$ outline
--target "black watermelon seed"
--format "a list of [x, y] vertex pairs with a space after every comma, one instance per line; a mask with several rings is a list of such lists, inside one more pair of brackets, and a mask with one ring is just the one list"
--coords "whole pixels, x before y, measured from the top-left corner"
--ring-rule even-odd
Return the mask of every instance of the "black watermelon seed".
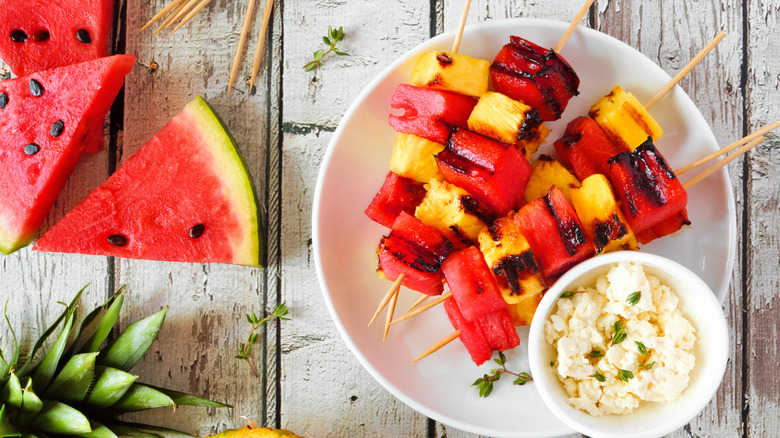
[[23, 149], [25, 154], [32, 156], [36, 154], [40, 151], [40, 147], [37, 145], [33, 143], [28, 143], [30, 144], [25, 145]]
[[121, 247], [126, 245], [127, 243], [127, 238], [122, 235], [116, 234], [114, 235], [110, 235], [108, 238], [109, 243], [110, 243], [115, 246]]
[[32, 34], [32, 39], [37, 42], [43, 42], [49, 39], [50, 35], [48, 31], [44, 30], [40, 30], [35, 32]]
[[65, 125], [64, 126], [64, 121], [60, 120], [59, 120], [52, 124], [52, 125], [50, 129], [50, 133], [52, 137], [56, 138], [60, 136], [62, 133], [64, 129]]
[[86, 44], [90, 44], [92, 40], [90, 35], [89, 32], [84, 29], [79, 29], [76, 34], [78, 40], [83, 43]]
[[31, 78], [29, 87], [31, 92], [35, 97], [39, 97], [43, 95], [44, 89], [44, 88], [41, 83], [34, 79], [32, 79]]
[[0, 93], [0, 109], [4, 109], [7, 105], [9, 101], [9, 99], [7, 93], [3, 92], [4, 93]]
[[205, 225], [203, 224], [197, 224], [192, 227], [189, 231], [189, 236], [194, 239], [196, 239], [200, 237], [203, 233], [205, 229]]
[[12, 31], [11, 30], [10, 37], [13, 42], [15, 42], [20, 43], [25, 41], [29, 37], [28, 36], [24, 31], [17, 29]]

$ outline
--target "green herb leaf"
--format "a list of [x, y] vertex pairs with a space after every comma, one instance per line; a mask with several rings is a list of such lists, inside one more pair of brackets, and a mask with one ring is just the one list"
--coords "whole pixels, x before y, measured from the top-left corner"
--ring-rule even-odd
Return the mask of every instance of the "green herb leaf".
[[644, 369], [646, 370], [649, 370], [654, 366], [655, 362], [656, 361], [652, 361], [652, 362], [647, 363], [644, 365], [640, 367]]
[[626, 302], [631, 306], [635, 306], [639, 301], [641, 297], [641, 293], [639, 290], [628, 295], [627, 299], [626, 297]]
[[606, 377], [602, 374], [600, 372], [596, 372], [590, 376], [596, 379], [596, 380], [600, 382], [604, 382], [606, 381]]
[[645, 355], [647, 354], [647, 350], [645, 346], [642, 342], [636, 341], [635, 342], [636, 344], [639, 352], [640, 354]]
[[513, 385], [524, 385], [528, 382], [533, 380], [533, 378], [526, 372], [521, 372], [518, 377], [514, 380]]
[[550, 361], [550, 366], [553, 367], [555, 366], [556, 361], [552, 360], [554, 361]]
[[335, 30], [332, 26], [328, 26], [328, 30], [327, 35], [322, 37], [322, 41], [327, 47], [327, 51], [319, 49], [313, 53], [312, 60], [303, 66], [304, 72], [309, 72], [322, 65], [323, 58], [330, 53], [334, 53], [338, 56], [350, 56], [349, 54], [338, 49], [337, 44], [343, 40], [344, 36], [343, 26]]
[[328, 37], [324, 37], [322, 38], [325, 45], [330, 46], [332, 45], [331, 39]]
[[621, 321], [616, 321], [613, 326], [614, 330], [614, 333], [612, 339], [612, 344], [618, 344], [622, 342], [622, 341], [626, 339], [627, 335], [623, 330], [622, 326], [620, 322]]
[[562, 293], [561, 294], [559, 298], [570, 298], [574, 296], [576, 292], [572, 291], [566, 291]]
[[631, 379], [634, 378], [634, 374], [629, 370], [626, 370], [622, 369], [618, 371], [618, 377], [625, 382], [627, 382]]
[[589, 357], [591, 358], [595, 358], [604, 357], [605, 353], [598, 350], [593, 350], [589, 353]]

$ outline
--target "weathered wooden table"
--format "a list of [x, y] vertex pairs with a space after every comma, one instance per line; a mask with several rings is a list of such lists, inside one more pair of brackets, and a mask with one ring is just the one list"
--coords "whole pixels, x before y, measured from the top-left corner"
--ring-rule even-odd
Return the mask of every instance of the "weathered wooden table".
[[[263, 73], [253, 94], [242, 81], [233, 95], [225, 97], [228, 74], [247, 0], [214, 2], [185, 28], [171, 37], [137, 31], [165, 2], [161, 0], [118, 0], [115, 51], [138, 54], [138, 62], [112, 111], [106, 133], [111, 145], [98, 155], [84, 157], [43, 227], [48, 229], [198, 94], [208, 99], [226, 120], [242, 149], [256, 183], [268, 234], [268, 265], [266, 269], [124, 260], [86, 256], [33, 253], [28, 249], [0, 259], [0, 299], [9, 299], [10, 318], [29, 339], [60, 310], [59, 304], [89, 282], [83, 300], [84, 308], [101, 302], [123, 283], [128, 285], [124, 324], [169, 304], [168, 320], [159, 339], [135, 370], [146, 382], [198, 393], [235, 404], [234, 410], [184, 408], [144, 415], [149, 421], [207, 434], [243, 423], [236, 414], [318, 437], [457, 437], [469, 435], [428, 419], [396, 400], [366, 373], [341, 340], [323, 302], [313, 266], [310, 215], [315, 182], [322, 155], [343, 113], [364, 86], [390, 62], [427, 38], [456, 27], [463, 0], [320, 0], [276, 1]], [[681, 84], [711, 125], [723, 145], [780, 117], [780, 0], [633, 0], [619, 1], [597, 0], [582, 23], [623, 40], [674, 73], [721, 29], [730, 35]], [[780, 315], [780, 140], [776, 132], [752, 153], [729, 167], [737, 200], [739, 238], [738, 259], [724, 307], [729, 321], [731, 359], [717, 396], [695, 420], [674, 436], [780, 436], [780, 380], [778, 376]], [[473, 0], [468, 22], [517, 17], [542, 17], [569, 21], [581, 5], [581, 0]], [[268, 308], [286, 300], [294, 319], [267, 327], [258, 359], [261, 377], [255, 378], [247, 364], [232, 358], [249, 330], [243, 314]], [[328, 25], [343, 26], [347, 36], [342, 48], [353, 56], [328, 59], [323, 68], [306, 74], [301, 68], [320, 45]], [[248, 55], [260, 25], [257, 17]]]

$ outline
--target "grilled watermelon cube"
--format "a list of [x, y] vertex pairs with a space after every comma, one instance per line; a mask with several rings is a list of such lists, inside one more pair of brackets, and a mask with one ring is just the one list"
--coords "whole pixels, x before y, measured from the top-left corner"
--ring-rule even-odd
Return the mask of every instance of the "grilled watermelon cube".
[[556, 53], [517, 36], [512, 36], [509, 43], [500, 50], [489, 69], [494, 89], [498, 92], [537, 109], [543, 121], [559, 120], [570, 99], [578, 94], [579, 78], [566, 60]]
[[682, 211], [687, 203], [687, 193], [678, 179], [653, 144], [650, 138], [632, 152], [625, 152], [617, 155], [609, 160], [610, 166], [610, 179], [617, 197], [621, 202], [621, 208], [629, 224], [637, 235], [659, 224], [666, 219]]
[[600, 174], [607, 175], [609, 171], [609, 159], [625, 150], [618, 149], [610, 139], [592, 118], [583, 116], [573, 120], [568, 124], [562, 137], [554, 143], [554, 147], [564, 165], [573, 170], [577, 178], [581, 181], [593, 174]]
[[610, 138], [617, 147], [627, 151], [633, 151], [649, 137], [656, 141], [664, 134], [660, 126], [633, 94], [626, 92], [620, 87], [615, 85], [609, 94], [602, 97], [591, 107], [589, 114]]
[[464, 317], [469, 321], [473, 321], [495, 311], [505, 309], [506, 305], [501, 297], [496, 280], [491, 273], [480, 252], [475, 246], [451, 253], [442, 264], [442, 272]]
[[523, 196], [531, 171], [531, 167], [523, 153], [511, 145], [499, 142], [464, 129], [457, 129], [451, 136], [445, 149], [436, 156], [440, 171], [446, 181], [463, 188], [470, 193], [496, 217], [504, 216], [512, 210], [519, 208], [523, 203]]
[[683, 209], [680, 213], [675, 214], [649, 229], [637, 234], [636, 238], [641, 244], [646, 244], [657, 238], [663, 237], [679, 231], [683, 226], [692, 224], [688, 219], [687, 209]]
[[418, 87], [401, 83], [396, 89], [392, 97], [391, 108], [404, 110], [402, 115], [389, 115], [389, 123], [395, 130], [402, 133], [413, 134], [439, 144], [445, 144], [452, 130], [457, 126], [466, 127], [468, 118], [478, 100], [452, 92]]
[[524, 200], [529, 203], [531, 200], [545, 196], [552, 186], [556, 186], [562, 190], [567, 199], [570, 199], [569, 190], [580, 186], [580, 181], [556, 160], [546, 155], [541, 155], [537, 161], [532, 166], [532, 172], [524, 194]]
[[520, 344], [520, 340], [515, 329], [510, 316], [506, 308], [490, 313], [477, 320], [477, 326], [480, 327], [492, 350], [505, 351], [516, 347]]
[[584, 226], [585, 231], [594, 243], [597, 254], [619, 250], [637, 250], [636, 237], [619, 208], [610, 184], [606, 177], [600, 174], [594, 174], [583, 180], [581, 187], [572, 189], [570, 193], [573, 206]]
[[385, 182], [368, 207], [365, 212], [368, 217], [376, 222], [390, 228], [402, 210], [413, 216], [416, 208], [422, 201], [425, 195], [425, 190], [423, 185], [412, 180], [401, 176], [391, 171], [387, 175]]
[[566, 199], [562, 191], [553, 185], [546, 196], [536, 199], [522, 207], [514, 216], [523, 234], [528, 240], [545, 277], [552, 277], [561, 274], [574, 265], [593, 255], [595, 251], [593, 243], [584, 231], [584, 227], [570, 203]]
[[533, 295], [539, 294], [545, 290], [547, 286], [535, 259], [529, 243], [521, 232], [519, 226], [508, 216], [497, 219], [489, 226], [483, 228], [479, 235], [480, 249], [488, 266], [496, 278], [503, 298], [507, 304], [515, 304]]
[[439, 52], [426, 52], [419, 57], [411, 76], [410, 82], [416, 86], [440, 90], [447, 90], [470, 96], [478, 97], [487, 92], [489, 79], [488, 69], [491, 64], [487, 61], [455, 53]]
[[474, 322], [467, 321], [463, 316], [454, 299], [450, 298], [444, 302], [444, 307], [449, 319], [455, 330], [460, 331], [459, 339], [466, 348], [474, 363], [478, 366], [491, 359], [492, 354], [492, 350], [481, 328]]
[[472, 245], [477, 240], [479, 231], [490, 219], [482, 206], [466, 191], [450, 183], [433, 179], [425, 185], [426, 194], [422, 202], [415, 211], [415, 215], [421, 222], [436, 229], [451, 241], [456, 248], [462, 249]]

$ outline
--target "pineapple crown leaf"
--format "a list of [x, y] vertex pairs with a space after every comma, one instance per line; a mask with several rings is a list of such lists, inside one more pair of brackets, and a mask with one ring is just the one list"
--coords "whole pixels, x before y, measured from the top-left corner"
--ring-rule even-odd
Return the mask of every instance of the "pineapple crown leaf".
[[[125, 287], [123, 284], [117, 292], [102, 305], [98, 307], [88, 314], [83, 321], [75, 338], [78, 341], [85, 332], [101, 317], [100, 321], [90, 337], [81, 348], [80, 352], [84, 353], [98, 351], [100, 345], [106, 338], [115, 324], [124, 298], [123, 294]], [[79, 342], [73, 342], [68, 352], [68, 356], [75, 354]], [[118, 305], [116, 301], [120, 301]]]
[[77, 316], [76, 306], [68, 309], [68, 315], [64, 326], [55, 343], [32, 372], [33, 386], [37, 392], [42, 393], [48, 386], [54, 376], [65, 348]]
[[101, 365], [113, 367], [125, 371], [129, 371], [140, 360], [156, 339], [164, 321], [168, 309], [167, 305], [164, 309], [158, 312], [129, 325], [102, 353], [99, 362]]
[[112, 405], [111, 410], [118, 413], [133, 412], [150, 409], [169, 406], [175, 407], [175, 403], [172, 398], [152, 387], [137, 383], [133, 383], [125, 394], [116, 403]]
[[148, 433], [155, 433], [157, 432], [162, 433], [183, 435], [193, 437], [195, 436], [187, 432], [175, 429], [151, 425], [139, 423], [119, 421], [116, 421], [111, 424], [111, 429], [115, 428], [115, 426], [132, 428], [141, 431], [145, 431]]
[[0, 437], [20, 437], [21, 433], [10, 423], [8, 416], [6, 413], [6, 407], [4, 404], [0, 406]]
[[145, 385], [163, 393], [170, 397], [176, 405], [189, 406], [223, 408], [232, 408], [234, 406], [214, 401], [201, 397], [177, 391], [150, 385]]
[[6, 361], [1, 348], [0, 351], [0, 386], [8, 379], [11, 372], [18, 362], [19, 356], [19, 349], [17, 337], [8, 317], [7, 309], [9, 300], [7, 298], [4, 310], [4, 318], [13, 339], [11, 357], [9, 361]]

